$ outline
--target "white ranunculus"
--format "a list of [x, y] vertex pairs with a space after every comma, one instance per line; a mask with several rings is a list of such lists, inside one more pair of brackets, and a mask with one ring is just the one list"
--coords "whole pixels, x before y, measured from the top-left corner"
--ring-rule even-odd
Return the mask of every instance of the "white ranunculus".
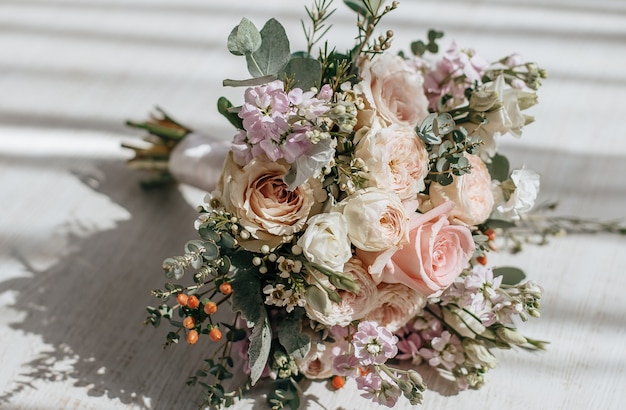
[[342, 272], [344, 265], [352, 256], [350, 242], [348, 238], [348, 226], [345, 217], [340, 212], [330, 212], [313, 216], [307, 221], [308, 227], [297, 243], [301, 247], [306, 258], [311, 262], [336, 271]]
[[540, 175], [533, 171], [528, 169], [521, 169], [512, 171], [510, 178], [515, 186], [515, 190], [506, 202], [497, 208], [502, 215], [513, 219], [519, 219], [519, 215], [529, 212], [534, 206], [540, 187]]

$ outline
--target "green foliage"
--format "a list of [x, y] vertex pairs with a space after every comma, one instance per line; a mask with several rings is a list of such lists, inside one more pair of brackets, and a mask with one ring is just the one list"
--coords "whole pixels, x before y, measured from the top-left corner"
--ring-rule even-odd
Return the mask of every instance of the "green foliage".
[[304, 359], [310, 348], [310, 337], [307, 335], [302, 333], [302, 318], [304, 315], [304, 309], [300, 308], [295, 308], [291, 315], [286, 317], [280, 324], [278, 328], [278, 334], [279, 342], [286, 350], [287, 354], [297, 359]]
[[285, 66], [288, 62], [290, 58], [289, 40], [282, 25], [273, 18], [267, 21], [260, 33], [262, 40], [260, 47], [253, 52], [245, 54], [248, 66], [248, 70], [253, 77], [260, 77], [268, 75], [277, 75]]
[[444, 33], [432, 29], [428, 31], [428, 41], [426, 44], [424, 41], [420, 40], [411, 43], [411, 50], [413, 54], [419, 57], [423, 56], [426, 52], [435, 53], [439, 52], [439, 47], [436, 41], [444, 36]]
[[261, 287], [258, 271], [249, 267], [253, 265], [251, 264], [239, 267], [231, 283], [233, 288], [232, 305], [234, 312], [240, 312], [247, 321], [249, 326], [253, 328], [252, 333], [249, 338], [250, 344], [248, 352], [250, 361], [251, 377], [253, 386], [258, 381], [268, 360], [271, 346], [271, 331], [265, 306], [262, 298]]
[[491, 159], [491, 163], [487, 163], [487, 168], [492, 179], [502, 182], [509, 178], [510, 167], [508, 159], [504, 156], [500, 154], [496, 153]]
[[279, 78], [287, 78], [296, 80], [291, 83], [291, 88], [300, 88], [304, 90], [308, 90], [313, 87], [320, 88], [321, 86], [322, 74], [322, 65], [318, 60], [310, 57], [292, 57], [279, 74]]
[[234, 112], [230, 110], [233, 106], [231, 102], [225, 97], [219, 97], [217, 104], [218, 112], [224, 116], [235, 128], [239, 129], [243, 129], [243, 124], [242, 119]]
[[248, 55], [257, 51], [262, 46], [262, 38], [261, 34], [253, 23], [244, 17], [241, 21], [231, 32], [228, 38], [227, 43], [228, 50], [235, 55]]
[[518, 284], [523, 281], [526, 277], [525, 273], [521, 269], [514, 267], [499, 267], [493, 269], [494, 277], [503, 276], [502, 283], [507, 285], [514, 286]]

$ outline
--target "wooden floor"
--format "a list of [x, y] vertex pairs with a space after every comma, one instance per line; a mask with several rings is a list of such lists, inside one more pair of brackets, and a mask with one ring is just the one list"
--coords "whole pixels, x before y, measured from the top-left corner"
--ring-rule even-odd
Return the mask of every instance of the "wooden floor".
[[[222, 79], [247, 77], [243, 60], [229, 54], [224, 40], [244, 14], [259, 26], [272, 16], [282, 22], [292, 39], [292, 51], [304, 45], [299, 22], [309, 1], [195, 0], [0, 0], [0, 409], [192, 409], [197, 391], [183, 384], [206, 353], [201, 347], [178, 346], [165, 352], [160, 348], [167, 329], [143, 328], [144, 306], [154, 302], [147, 291], [164, 283], [160, 265], [163, 258], [180, 253], [186, 240], [193, 238], [194, 205], [202, 199], [202, 192], [185, 187], [143, 193], [137, 186], [140, 177], [126, 170], [124, 161], [129, 155], [118, 143], [142, 137], [122, 125], [126, 119], [142, 119], [153, 106], [158, 104], [192, 127], [230, 139], [234, 131], [214, 108], [220, 94], [241, 102], [241, 89], [222, 89]], [[447, 38], [494, 60], [515, 50], [546, 68], [551, 75], [540, 92], [540, 105], [532, 109], [537, 121], [526, 129], [522, 140], [505, 139], [502, 150], [515, 163], [542, 173], [542, 200], [560, 200], [559, 214], [609, 219], [626, 217], [626, 3], [618, 1], [522, 0], [403, 0], [386, 25], [396, 31], [395, 47], [405, 49], [430, 28], [444, 30]], [[504, 352], [483, 390], [457, 393], [443, 382], [431, 382], [424, 409], [621, 409], [626, 399], [626, 238], [598, 235], [554, 239], [548, 247], [530, 247], [519, 256], [499, 255], [495, 262], [519, 266], [546, 288], [541, 319], [525, 325], [526, 334], [551, 341], [547, 353]], [[354, 384], [335, 394], [322, 383], [312, 383], [306, 390], [305, 409], [364, 409], [376, 407], [358, 396]], [[331, 42], [346, 49], [354, 39], [353, 18], [338, 0]], [[244, 401], [237, 408], [257, 408], [263, 401], [259, 394]]]

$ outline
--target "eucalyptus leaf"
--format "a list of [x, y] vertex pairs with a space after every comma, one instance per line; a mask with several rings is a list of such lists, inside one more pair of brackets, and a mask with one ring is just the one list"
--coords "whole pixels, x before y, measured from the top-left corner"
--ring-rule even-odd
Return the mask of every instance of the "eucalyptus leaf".
[[288, 354], [296, 359], [303, 360], [307, 353], [309, 352], [311, 343], [310, 338], [308, 335], [302, 333], [302, 318], [304, 314], [304, 309], [300, 308], [296, 308], [291, 315], [286, 317], [280, 324], [278, 328], [278, 338], [280, 343], [285, 349]]
[[310, 286], [306, 288], [305, 295], [306, 300], [307, 304], [311, 306], [311, 308], [324, 314], [328, 312], [327, 304], [328, 300], [327, 294], [323, 290], [316, 286]]
[[242, 80], [238, 80], [228, 79], [223, 80], [223, 86], [240, 87], [250, 87], [263, 85], [275, 80], [278, 78], [277, 75], [264, 75], [266, 76], [257, 77], [249, 79]]
[[267, 21], [260, 33], [262, 40], [262, 44], [257, 50], [250, 54], [246, 54], [248, 70], [253, 77], [260, 77], [268, 75], [276, 75], [283, 69], [290, 59], [289, 41], [283, 26], [273, 18]]
[[370, 14], [367, 8], [365, 7], [364, 0], [344, 0], [344, 3], [351, 9], [361, 15], [365, 17], [366, 17]]
[[251, 21], [244, 17], [236, 28], [230, 33], [227, 44], [230, 52], [236, 55], [248, 55], [257, 51], [262, 45], [262, 35]]
[[487, 163], [487, 168], [491, 177], [496, 180], [501, 181], [501, 182], [507, 180], [509, 176], [510, 166], [508, 159], [504, 156], [499, 154], [495, 154], [491, 159], [491, 163]]
[[433, 122], [433, 128], [435, 128], [437, 135], [444, 135], [452, 132], [455, 126], [455, 123], [452, 117], [449, 113], [440, 113]]
[[525, 273], [521, 269], [514, 267], [500, 267], [493, 269], [494, 277], [502, 276], [502, 283], [513, 286], [518, 284], [526, 278]]
[[295, 78], [294, 88], [300, 88], [307, 91], [313, 87], [320, 89], [319, 88], [321, 84], [322, 70], [321, 64], [317, 59], [306, 57], [292, 57], [287, 64], [279, 74], [279, 78], [287, 77], [290, 78]]

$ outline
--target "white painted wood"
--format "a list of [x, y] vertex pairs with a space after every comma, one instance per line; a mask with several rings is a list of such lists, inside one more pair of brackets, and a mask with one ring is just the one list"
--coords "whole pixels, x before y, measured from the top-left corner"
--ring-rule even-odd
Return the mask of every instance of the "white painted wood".
[[[147, 292], [165, 282], [159, 266], [163, 258], [180, 252], [185, 241], [193, 236], [194, 205], [203, 193], [186, 187], [145, 193], [136, 186], [140, 177], [126, 170], [124, 161], [130, 154], [117, 147], [120, 141], [141, 137], [123, 126], [126, 118], [141, 119], [154, 104], [161, 105], [186, 123], [229, 140], [234, 132], [213, 108], [220, 94], [238, 102], [241, 90], [221, 88], [222, 78], [246, 78], [243, 60], [229, 54], [224, 44], [228, 33], [244, 14], [260, 26], [271, 16], [277, 17], [289, 31], [293, 50], [304, 44], [299, 27], [305, 2], [280, 0], [252, 1], [162, 0], [129, 2], [120, 0], [0, 0], [0, 375], [0, 409], [158, 409], [191, 408], [196, 391], [183, 384], [205, 354], [201, 347], [181, 345], [163, 352], [160, 346], [167, 329], [142, 328], [143, 307], [154, 302]], [[605, 218], [623, 218], [626, 201], [626, 134], [623, 123], [626, 113], [626, 7], [623, 2], [464, 0], [442, 2], [405, 0], [386, 23], [396, 31], [396, 48], [404, 48], [431, 27], [446, 30], [447, 37], [492, 59], [515, 50], [540, 63], [552, 74], [540, 93], [541, 104], [532, 110], [537, 119], [520, 141], [509, 139], [502, 149], [516, 162], [543, 174], [542, 199], [561, 199], [560, 213]], [[423, 408], [512, 409], [623, 409], [626, 374], [625, 239], [602, 235], [554, 239], [549, 247], [531, 247], [518, 256], [498, 255], [497, 263], [519, 265], [546, 288], [542, 318], [523, 327], [528, 335], [552, 341], [547, 353], [503, 352], [484, 389], [456, 394], [444, 383], [432, 383]], [[352, 384], [336, 394], [318, 382], [306, 388], [306, 409], [376, 408], [360, 397]], [[332, 42], [348, 48], [353, 38], [352, 16], [337, 3]], [[263, 399], [256, 395], [237, 406], [242, 409], [259, 406]]]

